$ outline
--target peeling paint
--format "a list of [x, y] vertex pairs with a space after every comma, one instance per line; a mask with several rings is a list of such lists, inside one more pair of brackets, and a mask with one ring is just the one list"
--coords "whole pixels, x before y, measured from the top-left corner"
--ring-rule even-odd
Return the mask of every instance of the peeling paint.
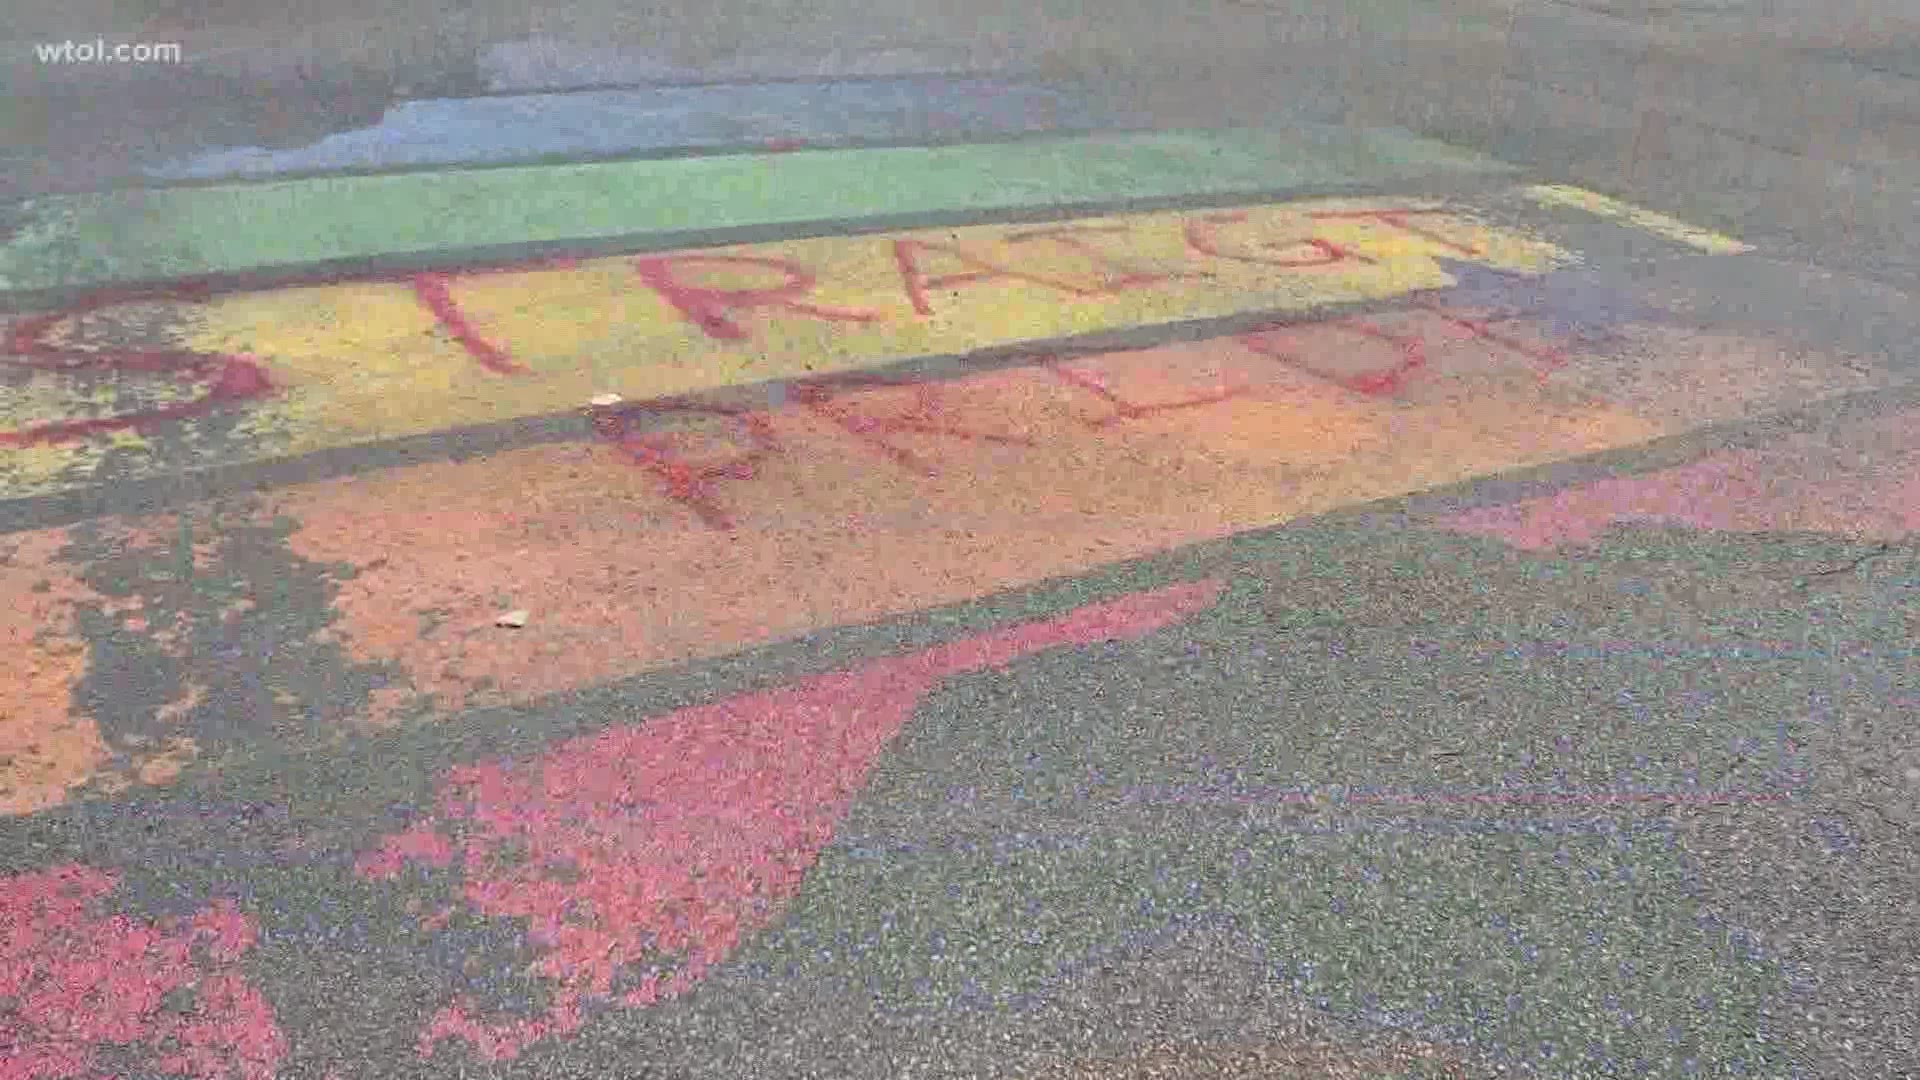
[[280, 748], [338, 738], [349, 718], [366, 714], [372, 690], [387, 680], [378, 666], [355, 664], [328, 633], [339, 568], [305, 563], [284, 546], [292, 526], [243, 503], [203, 505], [182, 514], [132, 520], [105, 519], [66, 529], [8, 537], [9, 559], [0, 566], [0, 602], [32, 616], [0, 627], [0, 681], [12, 689], [0, 711], [0, 810], [19, 815], [57, 806], [75, 789], [91, 784], [103, 793], [125, 791], [130, 785], [169, 783], [193, 767], [217, 767], [226, 754], [270, 745]]
[[202, 756], [266, 738], [281, 746], [330, 737], [344, 718], [357, 714], [380, 673], [349, 662], [327, 638], [337, 569], [304, 562], [284, 546], [293, 524], [244, 503], [211, 505], [133, 524], [98, 522], [74, 527], [62, 558], [79, 568], [94, 591], [120, 605], [86, 604], [78, 610], [78, 628], [89, 644], [87, 678], [76, 688], [76, 700], [123, 756], [141, 759], [151, 775], [172, 772], [191, 746]]
[[8, 1080], [101, 1080], [113, 1076], [159, 1074], [203, 1080], [271, 1080], [289, 1048], [268, 1001], [248, 983], [238, 964], [258, 938], [255, 923], [228, 900], [216, 900], [187, 918], [148, 922], [108, 909], [119, 881], [115, 874], [78, 864], [0, 878], [0, 991], [0, 1044], [8, 1051], [0, 1072]]
[[[393, 662], [436, 709], [537, 696], [809, 632], [949, 604], [1349, 504], [1652, 438], [1662, 429], [1605, 403], [1567, 394], [1542, 377], [1542, 348], [1509, 349], [1424, 311], [1376, 317], [1384, 332], [1432, 337], [1424, 378], [1388, 395], [1358, 393], [1284, 351], [1344, 358], [1355, 334], [1315, 323], [1250, 337], [1039, 364], [939, 383], [858, 386], [824, 400], [809, 394], [751, 417], [615, 410], [657, 426], [655, 435], [623, 434], [617, 423], [600, 446], [519, 449], [475, 461], [426, 465], [308, 486], [276, 496], [275, 507], [301, 524], [289, 543], [306, 560], [360, 566], [338, 595], [342, 642], [365, 662]], [[517, 607], [535, 615], [524, 629], [500, 631], [494, 616]], [[1506, 326], [1516, 346], [1540, 340], [1522, 325]]]
[[110, 752], [96, 724], [73, 709], [72, 696], [85, 671], [88, 653], [75, 625], [75, 606], [98, 598], [78, 575], [54, 557], [67, 541], [63, 532], [17, 534], [0, 541], [0, 608], [10, 615], [0, 621], [0, 693], [0, 814], [25, 814], [61, 803], [69, 789], [86, 781], [106, 760]]

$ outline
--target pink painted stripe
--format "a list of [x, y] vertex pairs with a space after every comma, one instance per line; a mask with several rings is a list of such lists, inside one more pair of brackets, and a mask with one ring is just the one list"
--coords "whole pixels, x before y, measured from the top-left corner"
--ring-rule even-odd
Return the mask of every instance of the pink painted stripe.
[[1920, 530], [1920, 427], [1911, 413], [1846, 432], [1837, 446], [1802, 438], [1786, 439], [1766, 449], [1719, 452], [1685, 465], [1635, 476], [1608, 478], [1506, 506], [1480, 508], [1441, 518], [1438, 524], [1450, 530], [1494, 537], [1520, 549], [1537, 550], [1590, 542], [1615, 525], [1632, 522], [1677, 525], [1700, 530], [1743, 532], [1825, 532], [1840, 536], [1898, 539]]
[[[443, 783], [438, 815], [390, 837], [358, 862], [362, 876], [393, 880], [411, 863], [465, 870], [464, 903], [473, 913], [528, 920], [530, 940], [543, 951], [535, 970], [556, 985], [551, 1009], [534, 1019], [485, 1016], [468, 1000], [449, 1003], [424, 1026], [420, 1052], [430, 1054], [441, 1040], [465, 1041], [484, 1060], [510, 1059], [531, 1043], [577, 1031], [589, 1000], [643, 1007], [685, 992], [792, 898], [884, 749], [930, 690], [952, 675], [1000, 667], [1044, 649], [1142, 637], [1208, 608], [1220, 597], [1225, 582], [1209, 579], [1087, 606], [1059, 618], [1021, 625], [771, 690], [748, 694], [566, 742], [533, 761], [483, 763], [451, 770]], [[510, 863], [498, 857], [508, 847], [526, 854]]]
[[[0, 1000], [9, 1004], [0, 1014], [0, 1080], [58, 1080], [109, 1075], [113, 1054], [141, 1071], [202, 1080], [272, 1080], [289, 1049], [269, 1002], [247, 982], [241, 963], [256, 942], [256, 924], [229, 901], [216, 900], [190, 917], [151, 922], [112, 911], [111, 899], [119, 884], [115, 873], [70, 863], [50, 869], [0, 877]], [[194, 1007], [182, 1011], [168, 999], [185, 995]]]

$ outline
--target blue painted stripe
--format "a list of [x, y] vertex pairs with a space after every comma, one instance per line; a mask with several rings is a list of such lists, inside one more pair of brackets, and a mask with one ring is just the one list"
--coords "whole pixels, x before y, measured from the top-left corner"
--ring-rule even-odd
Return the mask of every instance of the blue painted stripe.
[[1129, 119], [1089, 96], [1042, 84], [943, 76], [830, 82], [681, 86], [415, 101], [397, 105], [374, 127], [331, 135], [309, 146], [294, 149], [230, 148], [214, 150], [145, 170], [151, 178], [166, 180], [208, 179], [391, 168], [492, 164], [564, 156], [588, 156], [761, 145], [780, 139], [828, 145], [860, 141], [913, 141], [1132, 126]]

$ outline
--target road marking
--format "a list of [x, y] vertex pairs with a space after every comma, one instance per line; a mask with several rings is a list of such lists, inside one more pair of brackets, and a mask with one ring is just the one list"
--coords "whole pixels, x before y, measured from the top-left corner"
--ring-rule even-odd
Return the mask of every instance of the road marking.
[[19, 384], [0, 403], [0, 496], [21, 497], [205, 466], [267, 459], [567, 410], [605, 392], [640, 399], [865, 368], [903, 359], [1256, 311], [1304, 312], [1334, 304], [1384, 299], [1452, 284], [1442, 258], [1527, 274], [1548, 270], [1569, 256], [1543, 241], [1428, 201], [1323, 200], [1242, 209], [1091, 218], [1050, 226], [982, 226], [590, 260], [200, 297], [178, 294], [97, 300], [73, 311], [15, 320], [0, 358]]
[[[1035, 355], [1020, 365], [936, 381], [874, 376], [797, 381], [781, 404], [617, 401], [595, 411], [592, 438], [306, 484], [274, 493], [251, 510], [188, 505], [175, 515], [6, 535], [0, 606], [33, 614], [6, 634], [0, 676], [29, 692], [2, 706], [16, 752], [0, 775], [4, 807], [18, 813], [55, 804], [83, 780], [162, 782], [232, 732], [217, 708], [229, 661], [181, 652], [180, 645], [254, 621], [304, 629], [259, 663], [288, 667], [287, 687], [317, 662], [352, 673], [309, 705], [341, 720], [437, 716], [469, 704], [522, 700], [718, 656], [820, 630], [909, 615], [1371, 500], [1408, 494], [1510, 468], [1549, 463], [1805, 403], [1809, 389], [1851, 386], [1847, 358], [1782, 350], [1775, 342], [1626, 321], [1611, 326], [1608, 352], [1595, 356], [1546, 309], [1523, 319], [1449, 304], [1445, 294], [1424, 294], [1389, 310], [1278, 325], [1231, 338], [1067, 359]], [[92, 643], [130, 639], [178, 663], [178, 676], [143, 706], [140, 744], [72, 708]], [[517, 630], [496, 625], [509, 610], [529, 613]], [[131, 595], [113, 582], [135, 568]], [[191, 562], [194, 590], [176, 585]]]
[[1605, 218], [1626, 222], [1643, 230], [1711, 254], [1739, 254], [1751, 251], [1751, 246], [1735, 239], [1685, 222], [1670, 216], [1631, 205], [1592, 191], [1566, 185], [1536, 185], [1524, 188], [1526, 196], [1543, 205], [1574, 208]]
[[1914, 434], [1920, 415], [1909, 409], [1848, 431], [1850, 446], [1835, 446], [1830, 440], [1792, 434], [1763, 449], [1724, 450], [1678, 467], [1632, 476], [1609, 478], [1567, 488], [1548, 496], [1445, 516], [1435, 522], [1443, 528], [1498, 538], [1519, 549], [1540, 550], [1591, 543], [1610, 527], [1625, 524], [1654, 524], [1723, 532], [1817, 533], [1866, 541], [1895, 542], [1920, 532], [1920, 441]]
[[[548, 446], [304, 486], [272, 499], [272, 509], [302, 523], [289, 542], [302, 559], [364, 568], [340, 586], [338, 631], [364, 661], [397, 663], [411, 687], [437, 709], [561, 690], [836, 626], [908, 614], [1380, 497], [1649, 440], [1668, 429], [1561, 384], [1568, 360], [1525, 323], [1484, 324], [1469, 313], [1416, 310], [1272, 330], [1232, 339], [1042, 363], [939, 383], [804, 388], [785, 405], [759, 410], [687, 407], [608, 410], [593, 446]], [[529, 625], [508, 635], [491, 628], [498, 610], [530, 610]], [[423, 635], [420, 613], [433, 612], [441, 628]]]
[[667, 237], [800, 227], [829, 232], [832, 223], [1041, 212], [1055, 208], [1187, 199], [1262, 201], [1278, 193], [1512, 174], [1512, 167], [1475, 153], [1395, 130], [1295, 124], [1287, 129], [1115, 132], [940, 146], [883, 147], [353, 175], [41, 197], [23, 203], [13, 235], [0, 238], [0, 291], [94, 288], [135, 282], [220, 276], [539, 244], [633, 243], [635, 249], [720, 242]]
[[[0, 939], [0, 967], [6, 971], [11, 1000], [6, 1030], [12, 1077], [72, 1076], [116, 1072], [154, 1073], [203, 1080], [269, 1080], [292, 1050], [270, 999], [251, 983], [246, 961], [260, 935], [256, 920], [230, 898], [215, 899], [196, 910], [155, 918], [142, 911], [117, 871], [68, 862], [45, 869], [0, 875], [0, 909], [7, 913], [8, 933]], [[185, 996], [194, 1002], [191, 1009], [158, 1008], [155, 1003]]]

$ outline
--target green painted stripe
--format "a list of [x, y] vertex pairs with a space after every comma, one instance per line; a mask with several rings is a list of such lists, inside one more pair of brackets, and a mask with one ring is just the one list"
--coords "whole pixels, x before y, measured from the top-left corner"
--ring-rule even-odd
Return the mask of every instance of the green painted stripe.
[[1245, 193], [1511, 171], [1500, 162], [1399, 131], [1305, 127], [1288, 130], [1128, 133], [937, 147], [876, 148], [322, 178], [41, 198], [14, 210], [16, 232], [0, 252], [0, 291], [14, 292], [279, 269], [443, 251], [940, 212], [1010, 211], [1066, 204]]

